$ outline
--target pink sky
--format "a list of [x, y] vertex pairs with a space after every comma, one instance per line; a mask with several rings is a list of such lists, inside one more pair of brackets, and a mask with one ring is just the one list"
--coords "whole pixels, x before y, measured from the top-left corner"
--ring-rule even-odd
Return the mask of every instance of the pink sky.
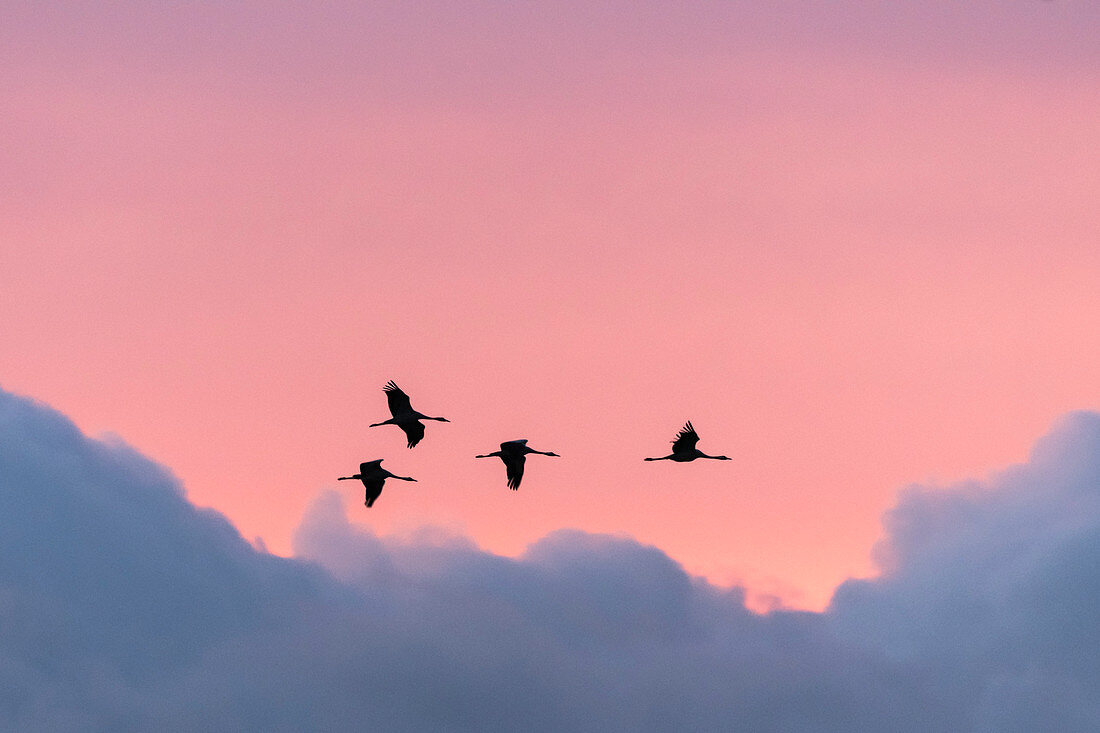
[[[382, 532], [409, 533], [429, 524], [468, 534], [484, 548], [511, 554], [560, 526], [627, 534], [662, 548], [692, 571], [817, 609], [843, 577], [869, 573], [880, 513], [907, 482], [975, 477], [1025, 458], [1028, 446], [1068, 409], [1100, 408], [1100, 206], [1100, 10], [1093, 2], [924, 2], [917, 11], [856, 2], [771, 4], [768, 10], [701, 4], [688, 11], [631, 2], [578, 11], [566, 5], [428, 4], [164, 9], [121, 3], [63, 14], [0, 9], [0, 316], [0, 385], [51, 403], [91, 431], [113, 431], [178, 472], [194, 502], [224, 511], [244, 533], [285, 555], [305, 506], [325, 487], [343, 490], [357, 520]], [[397, 428], [365, 428], [387, 416], [381, 385], [394, 378], [422, 412], [449, 417], [410, 452]], [[502, 465], [472, 457], [519, 436], [564, 458], [532, 457], [520, 492], [506, 490]], [[334, 482], [368, 458], [420, 482], [391, 486], [368, 513], [358, 489]], [[691, 418], [707, 452], [731, 455], [732, 463], [645, 464]]]

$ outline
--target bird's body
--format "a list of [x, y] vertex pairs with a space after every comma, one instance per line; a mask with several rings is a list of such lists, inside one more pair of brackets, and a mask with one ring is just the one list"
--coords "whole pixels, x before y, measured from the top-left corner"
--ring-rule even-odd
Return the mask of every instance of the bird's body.
[[476, 458], [499, 457], [505, 465], [509, 489], [517, 490], [521, 482], [524, 470], [526, 455], [534, 453], [555, 457], [559, 457], [557, 453], [540, 451], [528, 447], [526, 439], [502, 442], [499, 450], [488, 454], [475, 456]]
[[360, 463], [360, 473], [347, 477], [339, 477], [339, 480], [352, 480], [357, 479], [361, 480], [365, 488], [365, 504], [369, 509], [381, 494], [384, 482], [388, 477], [406, 481], [417, 481], [413, 478], [395, 475], [380, 466], [382, 459], [378, 459], [373, 461]]
[[373, 427], [390, 424], [395, 425], [402, 429], [407, 436], [408, 448], [412, 448], [420, 442], [424, 436], [426, 430], [420, 420], [431, 420], [449, 422], [446, 418], [427, 416], [413, 409], [409, 398], [392, 380], [384, 386], [391, 415], [390, 419], [368, 426]]
[[689, 462], [699, 458], [705, 458], [719, 460], [732, 460], [726, 456], [714, 456], [708, 455], [697, 449], [696, 445], [700, 438], [689, 420], [672, 442], [673, 448], [673, 454], [656, 458], [645, 458], [646, 461], [665, 460], [671, 460], [677, 462]]

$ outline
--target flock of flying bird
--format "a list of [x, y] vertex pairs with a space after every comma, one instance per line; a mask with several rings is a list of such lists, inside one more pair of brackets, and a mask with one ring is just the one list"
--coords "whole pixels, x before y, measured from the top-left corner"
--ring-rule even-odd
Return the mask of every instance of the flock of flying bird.
[[[413, 409], [409, 397], [391, 380], [383, 388], [386, 394], [391, 418], [368, 426], [396, 425], [406, 434], [410, 450], [424, 438], [425, 430], [422, 420], [449, 422], [446, 418], [427, 416]], [[508, 488], [517, 490], [522, 479], [527, 454], [534, 454], [561, 457], [553, 452], [541, 451], [528, 447], [526, 438], [500, 443], [500, 450], [474, 457], [479, 458], [499, 457], [505, 465]], [[380, 495], [386, 478], [391, 478], [406, 481], [417, 481], [413, 478], [395, 475], [380, 466], [383, 459], [360, 463], [360, 472], [352, 476], [341, 477], [337, 480], [360, 480], [365, 488], [365, 505], [370, 508]], [[732, 460], [725, 455], [713, 456], [705, 454], [696, 447], [699, 437], [689, 420], [672, 441], [673, 452], [666, 456], [643, 459], [647, 461], [670, 460], [677, 462], [687, 462], [700, 458], [720, 460]]]

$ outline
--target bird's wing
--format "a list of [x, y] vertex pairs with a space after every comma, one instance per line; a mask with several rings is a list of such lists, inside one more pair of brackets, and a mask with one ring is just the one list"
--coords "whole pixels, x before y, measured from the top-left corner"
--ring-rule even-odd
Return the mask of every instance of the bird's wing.
[[528, 442], [528, 439], [519, 439], [517, 440], [507, 441], [500, 444], [501, 450], [507, 452], [524, 448]]
[[425, 432], [425, 426], [419, 421], [413, 421], [400, 423], [399, 426], [406, 434], [408, 441], [408, 448], [412, 448], [420, 442], [424, 436]]
[[391, 415], [395, 418], [412, 411], [410, 399], [392, 380], [383, 387], [386, 394]]
[[369, 508], [380, 495], [384, 486], [385, 477], [377, 477], [379, 478], [364, 479], [363, 483], [365, 487], [365, 502]]
[[680, 431], [672, 442], [673, 449], [674, 453], [679, 453], [690, 452], [694, 450], [699, 439], [699, 437], [691, 423], [689, 421]]
[[513, 490], [517, 490], [522, 479], [525, 463], [525, 456], [521, 454], [519, 455], [510, 455], [502, 459], [506, 467], [506, 471], [508, 482], [508, 487]]
[[377, 460], [368, 462], [364, 462], [360, 464], [360, 475], [366, 475], [372, 473], [379, 468], [382, 458]]

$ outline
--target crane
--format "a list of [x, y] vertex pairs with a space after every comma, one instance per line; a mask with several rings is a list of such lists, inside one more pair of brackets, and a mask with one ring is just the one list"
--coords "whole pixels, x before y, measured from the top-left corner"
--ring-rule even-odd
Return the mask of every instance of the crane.
[[361, 480], [365, 488], [365, 506], [371, 507], [381, 494], [384, 482], [388, 478], [392, 478], [407, 481], [417, 481], [413, 478], [395, 475], [380, 466], [383, 459], [360, 463], [359, 473], [348, 477], [339, 477], [338, 480], [352, 480], [357, 479]]
[[373, 427], [390, 424], [396, 425], [404, 431], [408, 440], [408, 448], [412, 448], [418, 444], [424, 436], [425, 428], [420, 420], [431, 420], [449, 422], [446, 418], [427, 416], [413, 409], [409, 397], [391, 380], [384, 387], [392, 417], [379, 423], [372, 424], [368, 427]]
[[672, 442], [673, 452], [669, 455], [656, 458], [645, 458], [646, 461], [665, 460], [670, 460], [678, 462], [688, 462], [700, 458], [720, 460], [732, 460], [725, 455], [713, 456], [705, 454], [696, 447], [699, 437], [693, 426], [689, 420]]
[[536, 450], [527, 446], [528, 439], [522, 439], [502, 442], [499, 450], [488, 454], [475, 456], [476, 458], [499, 457], [505, 465], [509, 489], [517, 490], [522, 479], [527, 454], [539, 454], [556, 457], [561, 457], [553, 452], [547, 452]]

